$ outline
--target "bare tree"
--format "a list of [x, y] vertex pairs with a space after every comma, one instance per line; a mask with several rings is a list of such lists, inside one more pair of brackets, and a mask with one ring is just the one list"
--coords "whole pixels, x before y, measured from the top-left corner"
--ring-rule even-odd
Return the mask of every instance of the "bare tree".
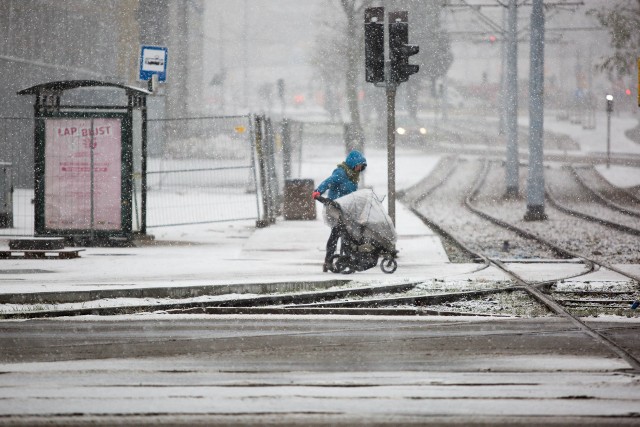
[[612, 44], [613, 52], [611, 56], [604, 58], [604, 61], [600, 64], [600, 68], [609, 72], [617, 72], [618, 76], [631, 75], [635, 72], [635, 63], [640, 47], [640, 33], [638, 29], [640, 26], [640, 0], [624, 0], [611, 3], [607, 2], [607, 6], [596, 9], [589, 10], [588, 14], [595, 16], [602, 25], [607, 28], [610, 34]]
[[[324, 24], [328, 31], [323, 34], [318, 41], [314, 61], [328, 88], [337, 92], [343, 92], [345, 97], [349, 116], [347, 139], [348, 149], [363, 149], [364, 143], [358, 94], [359, 89], [364, 79], [364, 57], [363, 24], [364, 9], [372, 5], [372, 0], [329, 0], [328, 3], [332, 10], [339, 13], [328, 15], [335, 20], [326, 20]], [[326, 98], [329, 103], [335, 96], [335, 92]], [[343, 91], [335, 90], [343, 84]]]
[[351, 129], [348, 133], [348, 139], [347, 143], [353, 145], [349, 148], [363, 150], [364, 140], [358, 98], [359, 77], [362, 75], [363, 53], [364, 50], [362, 33], [364, 9], [372, 4], [371, 0], [340, 0], [340, 4], [347, 20], [346, 33], [346, 38], [351, 44], [348, 54], [346, 56], [347, 66], [345, 72], [345, 90], [348, 108], [351, 121]]
[[[321, 77], [329, 90], [342, 87], [348, 110], [349, 118], [347, 141], [348, 148], [363, 149], [364, 137], [358, 92], [364, 86], [364, 9], [380, 3], [372, 0], [327, 0], [328, 5], [323, 24], [326, 29], [320, 36], [316, 44], [314, 62]], [[443, 4], [437, 0], [397, 0], [392, 3], [392, 10], [408, 10], [410, 14], [411, 30], [410, 43], [420, 45], [420, 53], [413, 58], [412, 63], [420, 64], [420, 72], [412, 77], [409, 82], [411, 89], [406, 91], [407, 104], [413, 117], [417, 114], [418, 94], [427, 87], [434, 91], [438, 80], [445, 76], [453, 60], [448, 34], [440, 27], [440, 13]], [[328, 93], [327, 102], [332, 98]]]

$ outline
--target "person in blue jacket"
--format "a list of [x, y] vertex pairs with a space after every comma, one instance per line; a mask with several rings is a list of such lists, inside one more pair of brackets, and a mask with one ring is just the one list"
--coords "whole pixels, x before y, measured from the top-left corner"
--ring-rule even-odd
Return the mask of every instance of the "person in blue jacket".
[[[353, 149], [347, 156], [344, 162], [338, 164], [331, 175], [321, 183], [314, 191], [312, 195], [314, 199], [326, 192], [328, 190], [327, 198], [333, 200], [351, 193], [358, 189], [358, 184], [361, 172], [364, 171], [367, 165], [366, 159], [363, 154]], [[323, 267], [323, 272], [332, 271], [331, 258], [336, 250], [341, 231], [342, 224], [339, 224], [331, 228], [331, 233], [327, 242], [325, 261]]]

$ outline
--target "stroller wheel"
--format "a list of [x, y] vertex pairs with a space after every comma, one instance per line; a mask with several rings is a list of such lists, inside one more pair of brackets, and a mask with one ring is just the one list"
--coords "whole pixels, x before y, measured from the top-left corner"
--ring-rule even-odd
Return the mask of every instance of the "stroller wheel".
[[395, 259], [391, 258], [383, 258], [380, 265], [382, 271], [387, 274], [390, 274], [395, 272], [397, 268], [397, 263]]
[[355, 272], [351, 266], [350, 267], [349, 258], [346, 256], [335, 255], [333, 258], [334, 273], [350, 274]]
[[330, 271], [334, 273], [340, 273], [342, 269], [346, 268], [345, 267], [344, 263], [340, 262], [341, 255], [337, 254], [333, 254], [330, 259], [331, 269]]
[[351, 274], [355, 273], [355, 271], [352, 267], [348, 266], [341, 270], [342, 275], [343, 274]]

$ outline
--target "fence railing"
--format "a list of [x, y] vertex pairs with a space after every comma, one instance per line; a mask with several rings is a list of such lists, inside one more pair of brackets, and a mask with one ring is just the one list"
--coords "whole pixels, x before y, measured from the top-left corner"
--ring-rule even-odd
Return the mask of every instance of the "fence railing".
[[33, 135], [34, 123], [32, 118], [22, 117], [0, 117], [0, 172], [0, 214], [0, 235], [13, 236], [32, 236], [34, 231], [33, 176]]
[[[257, 226], [265, 226], [274, 222], [281, 212], [285, 179], [303, 176], [302, 158], [323, 147], [333, 146], [337, 149], [344, 146], [344, 125], [335, 123], [309, 123], [290, 121], [285, 125], [264, 116], [243, 115], [162, 119], [148, 119], [148, 143], [146, 224], [152, 234], [153, 228], [180, 225], [242, 220], [256, 220]], [[0, 118], [1, 142], [4, 147], [0, 161], [10, 163], [5, 172], [11, 182], [11, 226], [0, 226], [0, 236], [32, 236], [34, 232], [33, 149], [33, 119], [19, 118]], [[140, 188], [140, 176], [137, 172], [134, 176], [134, 193]], [[139, 224], [141, 218], [133, 218], [133, 224]], [[139, 194], [134, 194], [134, 202], [138, 201]], [[134, 215], [138, 215], [138, 209], [133, 209]]]
[[148, 120], [148, 148], [149, 156], [147, 170], [147, 228], [249, 219], [258, 219], [259, 213], [254, 151], [255, 147], [251, 116], [215, 116]]

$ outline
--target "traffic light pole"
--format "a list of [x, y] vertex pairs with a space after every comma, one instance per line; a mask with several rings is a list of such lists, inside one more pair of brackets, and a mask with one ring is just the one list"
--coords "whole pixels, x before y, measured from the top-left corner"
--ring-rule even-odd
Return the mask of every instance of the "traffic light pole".
[[396, 89], [400, 83], [408, 81], [409, 76], [418, 72], [420, 66], [413, 64], [409, 64], [409, 57], [419, 52], [418, 46], [408, 44], [408, 12], [404, 11], [390, 12], [388, 25], [389, 51], [389, 60], [385, 62], [384, 35], [384, 7], [375, 7], [365, 9], [364, 19], [365, 45], [365, 78], [367, 82], [373, 83], [377, 86], [384, 86], [386, 91], [387, 117], [387, 142], [388, 214], [395, 226], [396, 222], [396, 213], [395, 204], [396, 200], [395, 177], [396, 170], [395, 161], [395, 136], [396, 132], [395, 119], [395, 111]]
[[387, 81], [386, 86], [387, 121], [387, 139], [388, 191], [388, 213], [394, 225], [396, 224], [396, 220], [395, 201], [396, 203], [395, 174], [396, 170], [395, 163], [395, 102], [397, 85], [395, 82]]

